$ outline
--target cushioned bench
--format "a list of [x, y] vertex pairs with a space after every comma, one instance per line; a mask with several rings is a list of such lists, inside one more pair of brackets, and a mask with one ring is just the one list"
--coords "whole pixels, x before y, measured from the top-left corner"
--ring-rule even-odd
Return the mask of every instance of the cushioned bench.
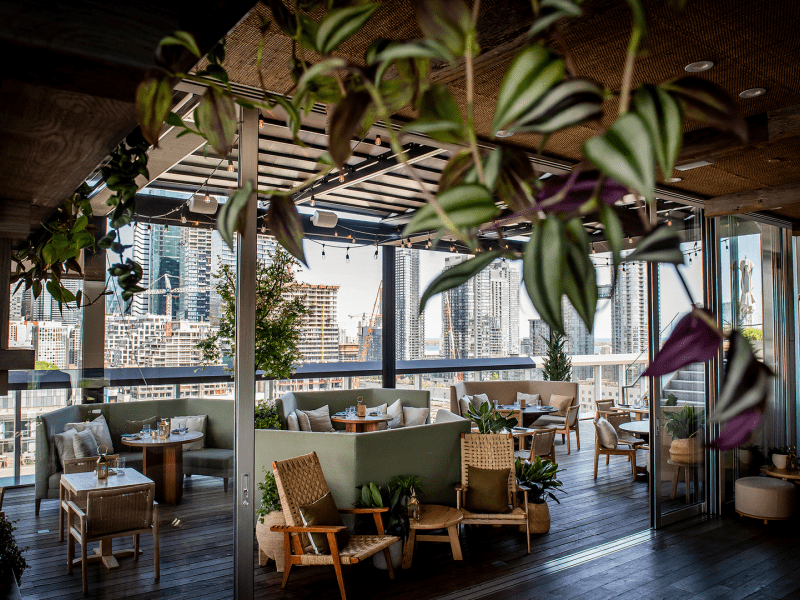
[[739, 478], [735, 483], [735, 509], [739, 515], [762, 519], [766, 525], [768, 520], [783, 520], [788, 519], [794, 514], [796, 490], [793, 483], [770, 477], [756, 477]]

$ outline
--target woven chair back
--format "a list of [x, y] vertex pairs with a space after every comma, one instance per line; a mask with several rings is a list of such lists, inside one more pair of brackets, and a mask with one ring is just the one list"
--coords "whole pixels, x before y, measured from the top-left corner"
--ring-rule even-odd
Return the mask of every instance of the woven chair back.
[[626, 433], [619, 429], [620, 424], [630, 422], [631, 418], [629, 413], [622, 412], [620, 413], [612, 413], [604, 415], [606, 419], [614, 428], [616, 432], [618, 437], [630, 437], [630, 434]]
[[89, 491], [87, 496], [87, 534], [91, 537], [96, 537], [129, 531], [135, 531], [150, 528], [153, 524], [154, 491], [155, 487], [154, 483], [126, 487]]
[[603, 413], [612, 412], [614, 408], [614, 399], [602, 399], [596, 401], [596, 408], [599, 413]]
[[[69, 459], [64, 459], [64, 474], [91, 472], [96, 469], [98, 457], [89, 457]], [[116, 460], [119, 455], [107, 455], [106, 457], [109, 463], [109, 468], [116, 468]]]
[[568, 410], [567, 419], [567, 423], [568, 421], [570, 427], [574, 429], [577, 425], [579, 413], [579, 406], [573, 404]]
[[533, 434], [533, 438], [531, 446], [531, 452], [530, 459], [532, 460], [537, 456], [541, 456], [550, 455], [553, 446], [556, 433], [555, 429], [549, 429], [545, 430], [538, 430]]
[[314, 452], [294, 458], [273, 462], [273, 468], [280, 499], [287, 525], [294, 526], [304, 526], [299, 510], [299, 506], [310, 504], [318, 500], [329, 491], [317, 454]]
[[515, 491], [515, 466], [514, 443], [512, 434], [470, 434], [462, 434], [461, 443], [461, 478], [462, 486], [468, 487], [468, 467], [472, 466], [477, 468], [495, 470], [509, 468], [510, 472], [508, 486], [509, 504]]

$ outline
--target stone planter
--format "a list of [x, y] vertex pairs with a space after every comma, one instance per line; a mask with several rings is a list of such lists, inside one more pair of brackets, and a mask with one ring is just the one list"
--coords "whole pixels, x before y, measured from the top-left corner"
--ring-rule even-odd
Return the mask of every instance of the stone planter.
[[670, 459], [674, 462], [685, 464], [696, 464], [704, 462], [704, 451], [701, 443], [695, 438], [689, 438], [685, 439], [674, 439], [671, 444], [669, 449]]
[[541, 503], [528, 503], [528, 525], [531, 534], [543, 534], [549, 532], [551, 524], [551, 519], [548, 505], [545, 501]]
[[258, 519], [256, 525], [256, 535], [259, 547], [259, 566], [265, 566], [269, 558], [275, 561], [278, 572], [284, 572], [284, 533], [270, 531], [270, 526], [287, 525], [282, 511], [274, 511], [263, 517], [263, 524], [262, 519]]
[[[389, 546], [389, 550], [393, 569], [399, 569], [402, 563], [403, 551], [403, 541], [401, 540]], [[382, 570], [388, 570], [385, 557], [383, 551], [373, 554], [373, 564], [375, 568]]]
[[772, 461], [774, 466], [779, 469], [785, 469], [790, 468], [789, 455], [785, 454], [776, 454], [778, 453], [772, 455]]

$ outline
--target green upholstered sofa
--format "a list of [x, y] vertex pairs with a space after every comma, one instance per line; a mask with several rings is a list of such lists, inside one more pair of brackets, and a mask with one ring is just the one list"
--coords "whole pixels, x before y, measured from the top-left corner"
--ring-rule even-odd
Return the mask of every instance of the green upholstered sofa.
[[229, 478], [233, 477], [234, 461], [234, 404], [232, 400], [196, 399], [184, 398], [121, 403], [78, 405], [69, 406], [37, 417], [36, 448], [35, 495], [37, 516], [43, 499], [58, 499], [60, 477], [62, 472], [53, 438], [55, 434], [62, 432], [66, 423], [92, 420], [102, 413], [107, 421], [115, 452], [126, 458], [126, 466], [142, 471], [142, 452], [130, 452], [131, 448], [122, 444], [121, 439], [127, 420], [141, 420], [156, 416], [160, 418], [190, 415], [208, 415], [204, 449], [184, 453], [183, 464], [185, 474], [223, 477], [226, 492]]
[[[273, 461], [287, 459], [314, 451], [318, 454], [328, 484], [339, 507], [346, 508], [352, 506], [357, 497], [356, 486], [366, 482], [386, 484], [393, 476], [410, 473], [423, 477], [424, 492], [421, 496], [422, 502], [455, 505], [454, 484], [460, 481], [460, 435], [470, 431], [470, 422], [441, 409], [436, 423], [359, 434], [310, 432], [279, 430], [257, 430], [255, 435], [256, 473], [262, 473], [264, 468], [270, 469]], [[324, 392], [304, 392], [287, 394], [277, 401], [278, 412], [284, 427], [286, 416], [296, 409], [313, 409], [328, 404], [332, 413], [356, 404], [357, 396], [363, 396], [366, 406], [372, 407], [385, 402], [390, 404], [400, 398], [405, 406], [429, 407], [429, 392], [412, 390], [388, 389], [361, 389]]]

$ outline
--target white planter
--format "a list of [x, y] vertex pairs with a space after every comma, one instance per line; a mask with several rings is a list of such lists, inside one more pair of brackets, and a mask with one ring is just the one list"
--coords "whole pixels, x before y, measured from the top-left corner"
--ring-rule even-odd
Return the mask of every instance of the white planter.
[[259, 518], [256, 524], [256, 535], [259, 547], [259, 566], [265, 566], [269, 558], [275, 561], [278, 572], [284, 572], [284, 533], [270, 531], [271, 526], [286, 525], [284, 514], [280, 511], [275, 511], [263, 517], [263, 524]]
[[788, 469], [788, 455], [784, 454], [772, 454], [772, 461], [775, 467], [779, 469]]
[[[388, 548], [389, 550], [393, 569], [399, 569], [402, 563], [403, 549], [403, 541], [401, 540], [393, 544]], [[381, 551], [374, 555], [373, 556], [373, 564], [377, 569], [384, 570], [388, 569], [383, 551]]]

